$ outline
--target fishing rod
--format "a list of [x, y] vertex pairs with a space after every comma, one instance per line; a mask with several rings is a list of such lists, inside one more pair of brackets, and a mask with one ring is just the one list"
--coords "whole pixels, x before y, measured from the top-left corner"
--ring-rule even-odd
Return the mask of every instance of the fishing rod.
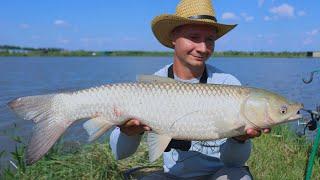
[[314, 74], [319, 73], [320, 73], [320, 69], [318, 70], [312, 71], [310, 74], [309, 78], [307, 79], [302, 78], [304, 79], [302, 79], [305, 84], [308, 84], [312, 82], [314, 77]]
[[317, 130], [317, 133], [310, 153], [309, 154], [307, 165], [305, 172], [305, 180], [310, 180], [314, 163], [315, 157], [316, 156], [320, 141], [320, 128], [318, 128], [318, 126], [320, 119], [320, 106], [317, 106], [316, 111], [312, 110], [304, 109], [301, 110], [304, 111], [310, 115], [310, 119], [306, 124], [305, 122], [305, 127], [303, 133], [304, 136], [307, 128], [309, 131], [313, 131]]
[[[316, 105], [316, 110], [302, 109], [301, 110], [309, 114], [311, 116], [310, 117], [306, 124], [305, 122], [305, 127], [303, 133], [304, 136], [305, 134], [307, 127], [309, 131], [313, 131], [317, 130], [317, 132], [310, 154], [309, 152], [309, 156], [306, 169], [305, 172], [305, 180], [310, 180], [312, 175], [312, 171], [316, 154], [319, 147], [320, 141], [320, 128], [318, 128], [318, 126], [320, 119], [320, 105], [318, 105], [317, 107]], [[307, 80], [303, 78], [302, 81], [306, 84], [308, 84], [312, 82], [314, 77], [314, 74], [320, 72], [320, 70], [315, 70], [310, 73], [310, 77]]]

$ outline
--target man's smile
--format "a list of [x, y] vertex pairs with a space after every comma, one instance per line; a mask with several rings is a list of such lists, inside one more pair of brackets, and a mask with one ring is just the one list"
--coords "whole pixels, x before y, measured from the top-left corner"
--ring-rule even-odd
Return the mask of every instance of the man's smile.
[[193, 55], [191, 53], [191, 56], [198, 60], [204, 60], [206, 57], [205, 56]]

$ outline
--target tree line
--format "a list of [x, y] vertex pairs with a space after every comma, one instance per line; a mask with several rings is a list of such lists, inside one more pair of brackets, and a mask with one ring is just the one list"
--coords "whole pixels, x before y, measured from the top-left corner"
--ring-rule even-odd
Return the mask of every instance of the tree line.
[[[8, 45], [0, 45], [0, 56], [173, 56], [173, 51], [97, 51], [75, 50], [71, 51], [60, 48], [40, 48], [24, 47]], [[218, 51], [214, 52], [213, 56], [218, 57], [307, 57], [307, 52], [295, 52], [285, 51], [281, 52], [265, 51]]]

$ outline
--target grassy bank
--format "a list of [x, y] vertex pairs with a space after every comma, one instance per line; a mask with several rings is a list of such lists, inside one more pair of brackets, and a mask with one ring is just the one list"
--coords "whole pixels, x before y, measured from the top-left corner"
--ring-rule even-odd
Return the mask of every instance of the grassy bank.
[[[138, 51], [101, 51], [79, 50], [68, 50], [60, 48], [40, 48], [24, 47], [8, 45], [0, 45], [0, 56], [21, 56], [32, 57], [36, 56], [47, 57], [94, 57], [113, 56], [111, 57], [118, 56], [133, 56], [144, 57], [142, 56], [149, 57], [169, 57], [173, 56], [173, 51], [146, 51], [142, 50]], [[304, 58], [308, 56], [308, 52], [300, 51], [302, 52], [297, 52], [285, 51], [281, 52], [265, 51], [234, 51], [231, 50], [227, 51], [218, 51], [214, 52], [213, 57], [255, 57], [266, 58], [264, 57], [273, 58]]]
[[[60, 150], [61, 147], [56, 147], [44, 158], [33, 166], [19, 167], [17, 172], [9, 171], [2, 172], [2, 176], [6, 179], [58, 179], [62, 178], [67, 179], [123, 179], [122, 172], [132, 167], [155, 165], [161, 165], [161, 160], [158, 160], [156, 163], [150, 164], [147, 159], [148, 154], [146, 150], [146, 144], [142, 143], [135, 155], [127, 159], [119, 161], [115, 161], [111, 153], [107, 142], [100, 144], [94, 144], [86, 146], [70, 153], [66, 153]], [[256, 179], [303, 179], [304, 172], [309, 148], [312, 146], [302, 138], [297, 137], [284, 126], [273, 129], [272, 135], [264, 135], [253, 140], [253, 151], [249, 160], [248, 164], [252, 173]], [[320, 179], [320, 150], [314, 166], [313, 175], [313, 179]], [[21, 156], [23, 160], [23, 154]], [[19, 166], [25, 166], [23, 164]]]
[[[82, 51], [84, 50], [78, 51], [42, 51], [36, 50], [38, 51], [24, 52], [18, 52], [0, 51], [0, 57], [58, 57], [173, 57], [173, 52], [142, 51]], [[231, 51], [225, 51], [223, 52], [214, 52], [213, 57], [237, 57], [258, 58], [307, 58], [307, 52], [253, 52]]]
[[[304, 137], [299, 138], [285, 126], [281, 126], [273, 129], [272, 135], [263, 135], [262, 137], [254, 139], [253, 147], [253, 151], [250, 158], [248, 163], [253, 174], [257, 179], [303, 179], [304, 176], [307, 159], [309, 155], [309, 149], [311, 149], [311, 143], [307, 143]], [[318, 152], [316, 161], [313, 168], [313, 179], [320, 179], [320, 149]]]

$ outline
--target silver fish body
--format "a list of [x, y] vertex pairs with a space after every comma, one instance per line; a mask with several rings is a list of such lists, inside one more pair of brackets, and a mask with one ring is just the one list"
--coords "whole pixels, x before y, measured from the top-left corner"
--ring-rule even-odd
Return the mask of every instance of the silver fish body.
[[237, 86], [201, 84], [191, 84], [164, 80], [164, 82], [147, 82], [112, 84], [69, 93], [34, 96], [19, 98], [9, 103], [10, 107], [25, 119], [32, 120], [37, 124], [27, 150], [27, 163], [32, 164], [41, 158], [52, 146], [68, 127], [78, 119], [90, 119], [83, 125], [92, 140], [96, 139], [114, 125], [119, 125], [130, 119], [135, 118], [152, 128], [152, 132], [148, 136], [150, 158], [151, 162], [158, 158], [172, 139], [195, 140], [211, 140], [235, 136], [244, 134], [247, 128], [263, 128], [289, 121], [303, 105], [291, 102], [277, 94], [260, 89]]

